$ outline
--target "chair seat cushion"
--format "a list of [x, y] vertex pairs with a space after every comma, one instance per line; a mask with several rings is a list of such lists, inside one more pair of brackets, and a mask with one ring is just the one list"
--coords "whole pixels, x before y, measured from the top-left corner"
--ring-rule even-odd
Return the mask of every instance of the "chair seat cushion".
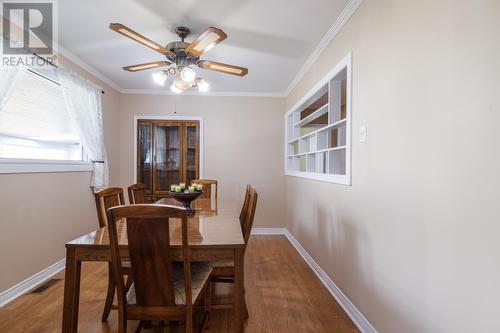
[[234, 267], [234, 261], [232, 260], [222, 261], [223, 260], [219, 261], [214, 261], [210, 262], [210, 264], [213, 268], [222, 267]]
[[[208, 281], [209, 281], [212, 270], [212, 266], [210, 264], [203, 262], [191, 262], [192, 296], [193, 303], [195, 302]], [[184, 281], [184, 270], [182, 262], [174, 262], [172, 265], [173, 271], [175, 303], [178, 305], [182, 305], [186, 303], [186, 299]], [[127, 304], [136, 304], [136, 296], [134, 283], [127, 294]]]
[[234, 279], [235, 270], [234, 265], [234, 261], [230, 260], [227, 260], [223, 261], [216, 261], [210, 262], [211, 265], [213, 270], [211, 275], [215, 278], [232, 278]]

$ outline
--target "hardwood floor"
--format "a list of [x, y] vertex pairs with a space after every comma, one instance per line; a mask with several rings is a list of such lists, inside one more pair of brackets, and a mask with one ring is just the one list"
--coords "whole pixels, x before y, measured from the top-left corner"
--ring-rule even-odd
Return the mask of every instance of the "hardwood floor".
[[[350, 319], [336, 302], [284, 236], [252, 236], [247, 249], [245, 278], [246, 296], [250, 317], [246, 324], [246, 332], [333, 332], [337, 333], [352, 332], [359, 332]], [[47, 333], [60, 332], [62, 311], [63, 281], [61, 280], [40, 294], [26, 294], [0, 309], [0, 332], [12, 333]], [[79, 321], [79, 332], [100, 333], [117, 332], [117, 312], [113, 310], [107, 323], [101, 323], [102, 308], [106, 294], [107, 263], [84, 263], [82, 267], [82, 276]], [[229, 310], [214, 310], [211, 319], [211, 333], [231, 332]], [[130, 323], [128, 332], [135, 332], [136, 324]], [[217, 291], [223, 294], [230, 285], [225, 285]], [[182, 325], [174, 332], [183, 332]], [[60, 273], [55, 278], [63, 278], [64, 274]], [[143, 333], [152, 331], [143, 329]]]

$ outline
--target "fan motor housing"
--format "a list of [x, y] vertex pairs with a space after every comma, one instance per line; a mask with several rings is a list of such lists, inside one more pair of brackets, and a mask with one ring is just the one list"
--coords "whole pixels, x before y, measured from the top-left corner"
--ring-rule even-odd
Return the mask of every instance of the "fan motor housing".
[[168, 59], [178, 64], [179, 60], [185, 60], [182, 62], [196, 63], [199, 59], [199, 57], [194, 57], [188, 54], [185, 50], [189, 43], [188, 43], [181, 41], [174, 41], [174, 42], [167, 43], [166, 48], [174, 54], [174, 56], [167, 56]]
[[179, 51], [184, 51], [189, 44], [189, 43], [181, 41], [175, 41], [167, 44], [166, 47], [167, 49], [175, 53]]

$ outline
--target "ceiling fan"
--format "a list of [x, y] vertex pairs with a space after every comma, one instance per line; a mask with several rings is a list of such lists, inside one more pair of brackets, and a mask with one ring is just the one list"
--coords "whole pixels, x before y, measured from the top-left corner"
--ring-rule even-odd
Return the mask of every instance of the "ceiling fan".
[[164, 55], [166, 60], [157, 61], [123, 67], [123, 69], [130, 72], [134, 72], [167, 66], [171, 66], [167, 69], [153, 74], [154, 81], [163, 86], [168, 77], [175, 77], [170, 89], [177, 94], [196, 86], [200, 92], [208, 91], [209, 85], [203, 78], [197, 76], [194, 70], [191, 66], [196, 65], [201, 68], [226, 74], [241, 76], [245, 76], [248, 72], [247, 68], [212, 61], [200, 60], [200, 56], [228, 37], [222, 30], [215, 27], [210, 27], [206, 30], [192, 42], [188, 43], [183, 40], [191, 33], [189, 29], [181, 26], [176, 28], [175, 31], [181, 40], [168, 43], [165, 47], [158, 44], [120, 23], [111, 23], [109, 28], [135, 41]]

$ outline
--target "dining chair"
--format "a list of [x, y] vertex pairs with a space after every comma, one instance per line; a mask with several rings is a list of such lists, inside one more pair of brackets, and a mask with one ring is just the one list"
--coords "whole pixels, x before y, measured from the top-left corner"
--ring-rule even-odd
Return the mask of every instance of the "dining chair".
[[[203, 299], [204, 318], [200, 331], [208, 327], [208, 319], [210, 311], [211, 279], [211, 265], [203, 262], [190, 262], [190, 248], [188, 242], [188, 231], [187, 221], [188, 211], [183, 208], [169, 205], [140, 204], [114, 207], [108, 210], [109, 230], [113, 271], [117, 284], [119, 333], [126, 333], [128, 320], [140, 320], [139, 326], [136, 332], [140, 331], [144, 322], [153, 320], [170, 321], [184, 321], [187, 333], [193, 332], [193, 315], [194, 307], [199, 305]], [[128, 292], [124, 280], [124, 272], [118, 240], [117, 223], [120, 219], [125, 219], [127, 233], [129, 258], [134, 281]], [[172, 261], [170, 240], [171, 236], [170, 225], [173, 219], [180, 219], [182, 263]]]
[[[239, 221], [242, 223], [242, 232], [245, 244], [244, 249], [245, 254], [253, 225], [257, 202], [258, 194], [255, 189], [250, 186], [247, 186], [248, 199], [246, 205], [246, 211], [242, 215], [243, 221]], [[213, 268], [212, 275], [212, 283], [234, 283], [235, 269], [233, 261], [218, 261], [211, 263]], [[246, 303], [246, 299], [244, 303], [245, 318], [249, 317]], [[218, 304], [222, 307], [232, 306], [232, 304]], [[245, 203], [243, 205], [245, 208]]]
[[246, 216], [248, 208], [249, 202], [251, 185], [249, 184], [247, 184], [245, 192], [244, 202], [243, 203], [239, 218], [241, 226], [242, 232], [244, 229], [244, 223]]
[[95, 198], [96, 205], [99, 224], [100, 229], [107, 226], [107, 217], [106, 213], [107, 209], [115, 206], [124, 205], [125, 203], [123, 189], [119, 187], [110, 187], [102, 190], [94, 194]]
[[[108, 225], [107, 220], [107, 210], [112, 207], [123, 205], [125, 204], [123, 189], [119, 187], [114, 187], [110, 188], [107, 188], [95, 193], [95, 199], [96, 205], [99, 224], [99, 227], [102, 228]], [[112, 272], [111, 263], [108, 263], [108, 289], [101, 320], [104, 322], [108, 319], [111, 309], [113, 309], [113, 301], [115, 293], [115, 288], [116, 284]]]
[[128, 188], [128, 193], [129, 203], [132, 204], [141, 204], [149, 202], [146, 198], [145, 191], [146, 193], [146, 188], [145, 184], [139, 183], [135, 184], [134, 184], [129, 187]]
[[218, 186], [218, 182], [217, 180], [209, 179], [196, 179], [191, 181], [191, 183], [202, 184], [203, 186], [203, 192], [204, 192], [199, 198], [211, 199], [212, 197], [212, 186], [214, 186], [215, 190], [215, 200], [217, 200]]

